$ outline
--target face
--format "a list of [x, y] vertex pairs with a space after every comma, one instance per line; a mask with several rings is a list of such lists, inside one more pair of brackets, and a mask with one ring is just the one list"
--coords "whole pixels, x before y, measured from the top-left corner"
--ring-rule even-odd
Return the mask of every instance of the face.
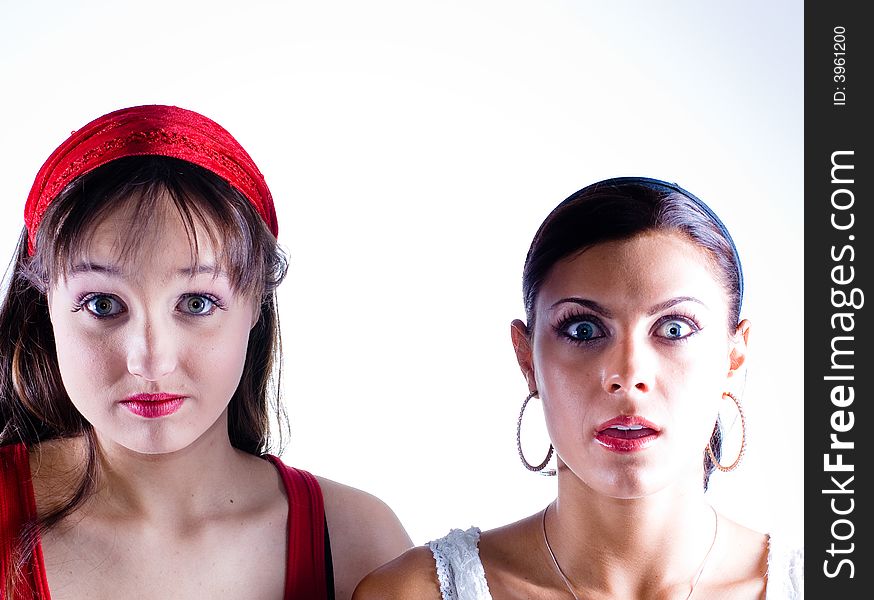
[[[256, 318], [255, 301], [234, 291], [217, 264], [207, 233], [198, 229], [197, 269], [193, 268], [189, 241], [182, 220], [167, 200], [147, 223], [131, 223], [131, 211], [124, 206], [96, 226], [91, 244], [66, 279], [62, 278], [50, 287], [48, 297], [61, 377], [72, 402], [95, 429], [102, 442], [111, 442], [140, 453], [157, 454], [182, 450], [209, 432], [227, 439], [226, 408], [241, 379], [249, 332]], [[147, 228], [142, 245], [126, 260], [121, 260], [119, 251], [127, 233], [133, 228]]]
[[728, 308], [726, 294], [705, 251], [678, 234], [652, 232], [626, 240], [601, 243], [556, 264], [548, 274], [535, 301], [535, 329], [527, 334], [521, 321], [514, 322], [512, 330], [517, 357], [531, 389], [537, 389], [543, 402], [548, 431], [561, 461], [588, 487], [615, 498], [635, 498], [676, 485], [702, 490], [703, 453], [713, 431], [723, 391], [733, 391], [737, 372], [743, 362], [749, 323], [743, 322], [736, 331], [727, 331]]

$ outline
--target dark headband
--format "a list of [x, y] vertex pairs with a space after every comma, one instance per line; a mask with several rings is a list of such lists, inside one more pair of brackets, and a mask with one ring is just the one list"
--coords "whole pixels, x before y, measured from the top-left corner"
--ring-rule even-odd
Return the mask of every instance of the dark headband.
[[629, 185], [635, 185], [659, 192], [670, 193], [678, 193], [690, 200], [704, 212], [718, 228], [730, 245], [738, 278], [738, 314], [742, 306], [744, 286], [742, 268], [739, 255], [733, 239], [725, 225], [710, 207], [696, 196], [690, 192], [676, 184], [648, 177], [618, 177], [600, 181], [590, 185], [571, 196], [570, 200], [578, 195], [595, 188], [610, 187], [617, 187]]

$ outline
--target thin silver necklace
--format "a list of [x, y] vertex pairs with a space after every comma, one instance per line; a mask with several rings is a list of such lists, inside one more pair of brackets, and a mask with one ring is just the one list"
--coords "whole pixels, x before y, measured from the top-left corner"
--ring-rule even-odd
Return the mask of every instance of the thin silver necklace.
[[[542, 511], [542, 516], [541, 523], [544, 542], [553, 562], [555, 568], [560, 577], [575, 600], [580, 600], [573, 588], [569, 580], [562, 570], [550, 545], [547, 535], [545, 521], [547, 512], [552, 503]], [[718, 515], [711, 505], [714, 516], [714, 534], [712, 542], [697, 571], [694, 578], [688, 594], [684, 600], [690, 600], [695, 588], [701, 577], [708, 559], [715, 544], [718, 532]]]

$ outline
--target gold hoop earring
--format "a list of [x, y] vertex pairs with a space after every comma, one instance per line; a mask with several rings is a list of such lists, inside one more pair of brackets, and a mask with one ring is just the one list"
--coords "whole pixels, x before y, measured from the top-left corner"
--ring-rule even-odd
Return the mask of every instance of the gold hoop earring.
[[744, 455], [746, 446], [745, 416], [739, 400], [732, 392], [723, 392], [723, 398], [727, 396], [732, 399], [739, 413], [741, 421], [742, 433], [741, 446], [737, 457], [731, 465], [725, 466], [720, 463], [713, 452], [710, 440], [707, 445], [707, 451], [712, 462], [716, 468], [723, 472], [729, 472], [736, 469]]
[[545, 459], [538, 465], [532, 465], [526, 459], [523, 452], [521, 444], [521, 426], [524, 413], [529, 401], [539, 393], [535, 390], [530, 392], [523, 402], [521, 408], [517, 422], [516, 434], [517, 448], [520, 459], [525, 467], [529, 470], [547, 476], [552, 476], [556, 475], [556, 470], [552, 469], [544, 470], [546, 466], [549, 462], [553, 454], [554, 449], [551, 443]]

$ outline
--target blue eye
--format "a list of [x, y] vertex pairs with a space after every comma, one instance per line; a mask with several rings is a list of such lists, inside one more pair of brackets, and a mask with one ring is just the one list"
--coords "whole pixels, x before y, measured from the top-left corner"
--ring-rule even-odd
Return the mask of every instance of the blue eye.
[[572, 339], [578, 341], [588, 341], [604, 337], [604, 332], [599, 324], [591, 320], [577, 318], [562, 324], [560, 328], [563, 334]]
[[683, 339], [697, 332], [699, 330], [688, 322], [681, 319], [670, 319], [659, 324], [656, 329], [655, 334], [661, 337], [669, 339]]
[[177, 306], [180, 311], [187, 314], [199, 316], [211, 314], [214, 310], [215, 306], [214, 300], [202, 294], [188, 294], [183, 297]]
[[99, 318], [115, 316], [125, 311], [124, 307], [120, 301], [112, 296], [106, 295], [95, 295], [85, 301], [83, 305], [90, 313]]

